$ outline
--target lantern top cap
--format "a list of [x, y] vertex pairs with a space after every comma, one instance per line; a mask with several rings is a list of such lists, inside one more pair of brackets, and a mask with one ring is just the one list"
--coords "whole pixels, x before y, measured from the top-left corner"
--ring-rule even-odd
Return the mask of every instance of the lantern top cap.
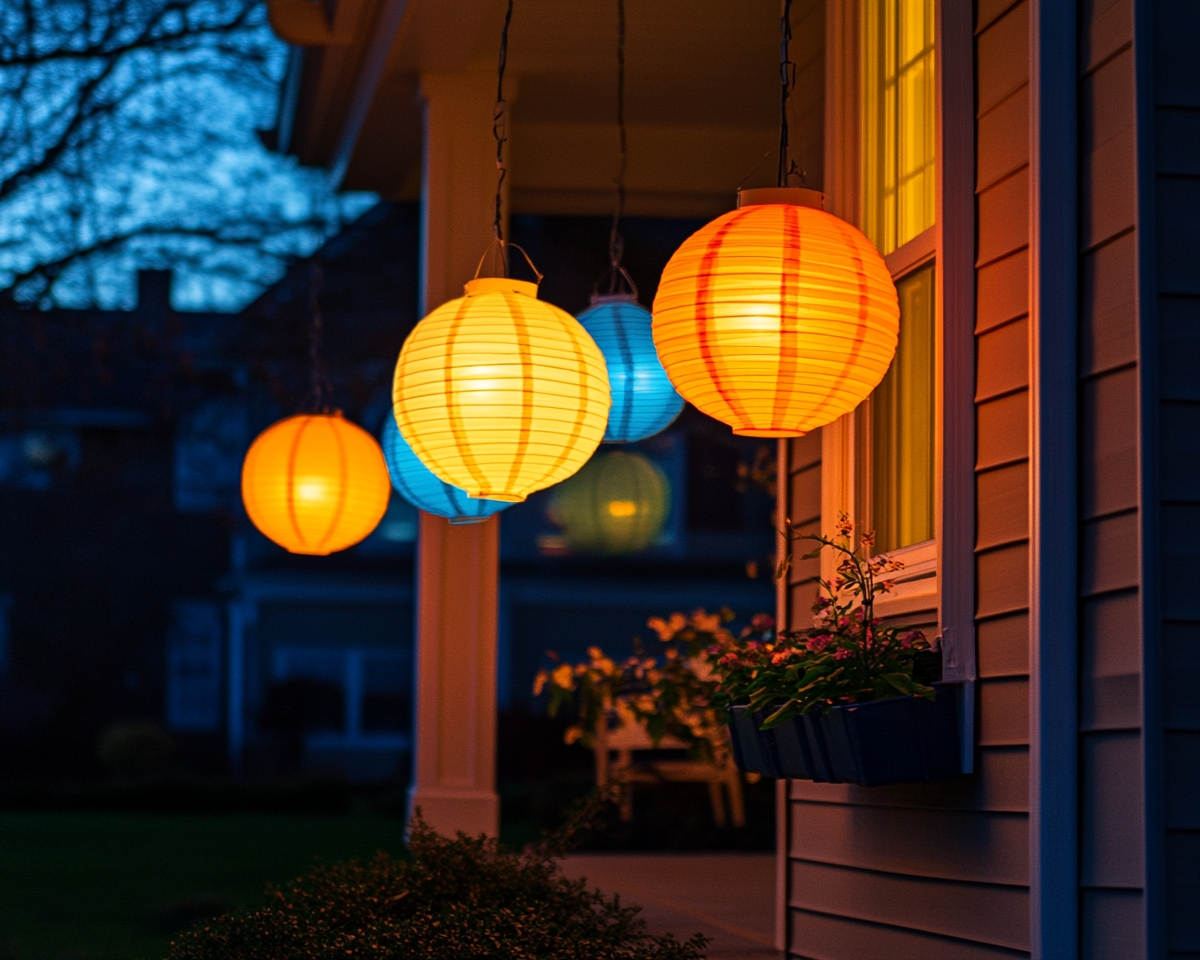
[[593, 294], [590, 299], [590, 306], [595, 307], [607, 304], [622, 303], [638, 304], [638, 299], [636, 294], [630, 293], [617, 293], [615, 294]]
[[515, 293], [537, 299], [538, 288], [536, 283], [509, 278], [489, 278], [478, 278], [468, 281], [465, 285], [465, 295], [469, 297], [492, 293]]
[[738, 208], [755, 205], [782, 204], [823, 209], [824, 196], [821, 191], [800, 187], [768, 187], [764, 188], [743, 189], [738, 191]]

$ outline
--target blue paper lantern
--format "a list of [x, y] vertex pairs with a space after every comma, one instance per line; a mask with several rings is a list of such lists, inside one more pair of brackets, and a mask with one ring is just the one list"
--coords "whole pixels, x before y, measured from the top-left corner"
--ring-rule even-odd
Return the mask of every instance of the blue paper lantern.
[[639, 305], [632, 294], [592, 296], [592, 307], [577, 317], [604, 354], [608, 372], [612, 401], [604, 442], [633, 442], [652, 436], [669, 426], [683, 409], [684, 401], [672, 385], [657, 355], [651, 332], [652, 314]]
[[422, 463], [401, 434], [393, 416], [389, 414], [385, 419], [381, 443], [391, 481], [396, 491], [414, 506], [428, 513], [449, 519], [451, 524], [469, 524], [481, 522], [512, 504], [507, 502], [470, 498], [466, 492], [441, 480]]

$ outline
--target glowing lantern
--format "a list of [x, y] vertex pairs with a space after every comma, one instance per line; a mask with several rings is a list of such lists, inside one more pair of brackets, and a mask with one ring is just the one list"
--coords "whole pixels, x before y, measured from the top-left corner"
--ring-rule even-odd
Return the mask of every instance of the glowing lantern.
[[670, 509], [670, 485], [662, 471], [640, 453], [615, 450], [603, 452], [594, 457], [573, 477], [556, 489], [549, 510], [551, 517], [563, 530], [568, 545], [574, 549], [611, 554], [635, 552], [650, 546], [658, 539]]
[[557, 307], [537, 299], [535, 283], [499, 278], [483, 278], [467, 282], [465, 296], [442, 305], [423, 319], [405, 341], [396, 367], [393, 396], [397, 427], [418, 457], [438, 477], [475, 498], [516, 502], [571, 475], [587, 461], [602, 439], [611, 401], [603, 354], [577, 320]]
[[336, 414], [297, 415], [275, 423], [256, 438], [246, 455], [242, 472], [242, 496], [249, 518], [266, 537], [293, 553], [324, 555], [350, 547], [370, 534], [385, 513], [390, 494], [387, 469], [379, 446], [370, 434]]
[[395, 489], [412, 505], [428, 513], [449, 519], [452, 524], [469, 524], [481, 522], [512, 504], [499, 501], [469, 498], [464, 491], [445, 483], [425, 467], [401, 435], [392, 416], [387, 416], [381, 442], [386, 463]]
[[681, 412], [684, 402], [672, 385], [658, 358], [651, 333], [652, 314], [637, 303], [636, 296], [627, 294], [592, 297], [590, 308], [579, 316], [578, 320], [595, 340], [605, 358], [613, 402], [603, 440], [613, 442], [631, 442], [647, 438], [666, 428]]
[[741, 192], [738, 209], [723, 215], [693, 234], [673, 255], [663, 273], [653, 307], [653, 337], [661, 361], [677, 390], [700, 410], [732, 426], [735, 434], [764, 437], [800, 436], [853, 410], [880, 383], [896, 351], [899, 316], [897, 294], [884, 261], [866, 237], [851, 225], [819, 209], [821, 194], [800, 188], [771, 188]]

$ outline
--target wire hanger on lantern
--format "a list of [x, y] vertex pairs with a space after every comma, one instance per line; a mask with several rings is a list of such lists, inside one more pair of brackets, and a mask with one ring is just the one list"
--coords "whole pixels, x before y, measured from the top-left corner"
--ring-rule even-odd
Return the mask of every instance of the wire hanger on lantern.
[[616, 190], [614, 213], [610, 230], [608, 250], [610, 266], [597, 281], [593, 289], [593, 296], [598, 296], [602, 281], [608, 280], [607, 296], [621, 295], [620, 284], [623, 279], [629, 295], [636, 299], [638, 294], [637, 286], [622, 263], [624, 251], [624, 238], [620, 231], [620, 223], [626, 198], [627, 142], [627, 133], [625, 117], [625, 45], [626, 23], [624, 0], [617, 0], [617, 94], [616, 111], [619, 140], [619, 163], [614, 183]]
[[311, 322], [309, 351], [310, 367], [310, 390], [307, 407], [314, 414], [327, 414], [334, 412], [330, 405], [333, 389], [322, 354], [323, 319], [320, 306], [320, 298], [323, 288], [324, 279], [323, 268], [318, 258], [314, 256], [309, 263], [309, 302]]
[[509, 277], [508, 247], [519, 250], [536, 277], [535, 283], [540, 285], [543, 275], [533, 263], [529, 255], [522, 247], [505, 239], [503, 228], [503, 189], [507, 176], [504, 148], [507, 141], [507, 104], [504, 94], [504, 84], [508, 55], [508, 37], [513, 11], [513, 0], [508, 0], [501, 33], [498, 63], [496, 104], [494, 108], [492, 133], [496, 144], [496, 159], [497, 177], [492, 230], [493, 239], [480, 259], [474, 278], [478, 279], [485, 263], [491, 256], [495, 262], [494, 271], [501, 277]]
[[780, 112], [780, 134], [777, 182], [777, 187], [786, 187], [791, 175], [797, 175], [803, 185], [807, 184], [805, 172], [790, 156], [789, 147], [789, 124], [788, 113], [790, 96], [796, 82], [796, 64], [790, 59], [789, 46], [792, 39], [791, 14], [792, 0], [782, 0], [782, 10], [780, 26], [780, 79], [781, 89]]

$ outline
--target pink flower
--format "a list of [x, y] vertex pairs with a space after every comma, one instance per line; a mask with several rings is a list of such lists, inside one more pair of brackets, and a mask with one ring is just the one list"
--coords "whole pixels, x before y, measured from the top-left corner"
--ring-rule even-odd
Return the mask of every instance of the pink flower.
[[843, 648], [836, 651], [834, 655], [834, 660], [842, 660], [847, 659], [853, 656], [852, 651]]
[[770, 615], [765, 613], [755, 614], [751, 621], [751, 626], [756, 630], [767, 630], [771, 628], [775, 625], [775, 619]]
[[715, 644], [707, 647], [706, 653], [710, 656], [714, 656], [718, 654], [721, 650], [720, 646]]
[[819, 635], [814, 637], [807, 642], [807, 647], [809, 651], [817, 653], [823, 651], [830, 641], [829, 635]]

